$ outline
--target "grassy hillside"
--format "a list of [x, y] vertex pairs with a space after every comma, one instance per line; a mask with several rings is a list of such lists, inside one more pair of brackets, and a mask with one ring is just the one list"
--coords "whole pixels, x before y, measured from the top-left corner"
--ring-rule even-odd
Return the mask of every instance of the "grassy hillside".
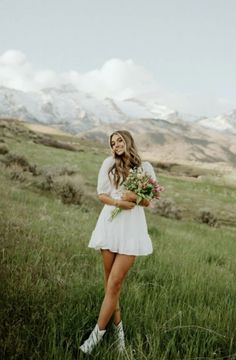
[[[61, 142], [62, 149], [35, 143], [39, 136], [12, 123], [12, 128], [0, 127], [0, 147], [8, 148], [9, 152], [0, 156], [1, 160], [6, 162], [7, 156], [14, 153], [26, 157], [32, 169], [11, 163], [8, 167], [0, 162], [0, 185], [1, 301], [0, 311], [1, 323], [0, 356], [5, 359], [82, 359], [83, 355], [79, 353], [78, 346], [83, 336], [93, 328], [103, 296], [103, 283], [102, 266], [99, 253], [86, 247], [101, 207], [96, 198], [95, 188], [98, 169], [107, 152], [98, 144], [63, 136], [50, 137]], [[236, 188], [223, 184], [211, 174], [200, 179], [177, 175], [158, 170], [159, 180], [166, 188], [163, 199], [170, 199], [182, 212], [182, 220], [167, 218], [146, 209], [149, 231], [153, 241], [154, 253], [147, 257], [138, 257], [126, 279], [121, 296], [121, 307], [126, 333], [127, 353], [124, 357], [117, 355], [113, 342], [113, 336], [110, 327], [102, 344], [94, 352], [94, 357], [98, 359], [209, 359], [236, 359], [235, 307], [236, 289], [236, 240], [234, 223], [236, 211], [235, 206]], [[211, 227], [196, 220], [199, 212], [202, 207], [208, 207], [218, 219], [218, 226]], [[71, 190], [64, 185], [70, 180], [76, 189], [83, 191], [82, 197], [70, 198]], [[75, 147], [74, 151], [63, 150], [63, 142], [68, 142]]]

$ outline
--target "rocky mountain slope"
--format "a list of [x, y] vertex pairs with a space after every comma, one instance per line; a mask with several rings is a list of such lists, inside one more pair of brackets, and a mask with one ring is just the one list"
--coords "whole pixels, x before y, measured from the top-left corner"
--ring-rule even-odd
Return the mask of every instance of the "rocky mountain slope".
[[135, 98], [123, 101], [119, 101], [112, 99], [99, 100], [88, 94], [80, 92], [70, 86], [59, 89], [45, 89], [37, 93], [25, 93], [21, 91], [0, 87], [0, 117], [13, 117], [39, 125], [48, 125], [52, 128], [57, 128], [64, 132], [68, 132], [84, 138], [107, 142], [108, 135], [113, 131], [121, 128], [129, 130], [133, 133], [140, 149], [146, 157], [163, 161], [196, 162], [236, 166], [236, 146], [235, 142], [236, 124], [236, 110], [226, 115], [222, 115], [215, 118], [189, 119], [184, 118], [177, 112], [159, 104], [155, 99]]
[[[200, 163], [222, 166], [227, 164], [231, 166], [236, 166], [236, 151], [235, 136], [223, 133], [209, 129], [205, 129], [195, 124], [181, 123], [173, 123], [162, 120], [153, 120], [148, 119], [142, 120], [131, 121], [125, 125], [126, 129], [132, 132], [138, 146], [144, 157], [148, 158], [151, 160], [157, 160], [165, 162]], [[95, 127], [91, 130], [79, 134], [79, 136], [84, 138], [107, 142], [109, 134], [113, 131], [123, 127], [116, 123], [112, 124], [106, 124], [101, 126]]]

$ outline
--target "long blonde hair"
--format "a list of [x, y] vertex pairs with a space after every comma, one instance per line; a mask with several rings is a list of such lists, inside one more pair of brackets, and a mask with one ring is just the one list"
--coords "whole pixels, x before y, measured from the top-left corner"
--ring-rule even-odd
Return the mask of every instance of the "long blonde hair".
[[120, 135], [124, 142], [126, 146], [125, 151], [122, 155], [118, 155], [114, 153], [115, 162], [108, 172], [109, 178], [112, 173], [113, 179], [115, 187], [118, 188], [119, 184], [122, 184], [128, 175], [130, 168], [138, 167], [141, 166], [141, 159], [139, 155], [133, 138], [129, 131], [124, 130], [120, 130], [112, 133], [109, 140], [110, 146], [112, 149], [112, 143], [111, 145], [113, 135]]

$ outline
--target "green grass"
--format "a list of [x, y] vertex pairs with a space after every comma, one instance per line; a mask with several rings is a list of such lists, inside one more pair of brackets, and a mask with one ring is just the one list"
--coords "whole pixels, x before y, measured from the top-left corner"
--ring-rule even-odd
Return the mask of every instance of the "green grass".
[[[104, 150], [96, 151], [88, 146], [84, 152], [75, 153], [63, 150], [50, 148], [28, 142], [17, 142], [12, 139], [7, 143], [11, 150], [24, 155], [40, 167], [66, 165], [76, 167], [84, 179], [84, 185], [90, 195], [82, 206], [63, 205], [59, 199], [49, 193], [39, 191], [29, 184], [10, 180], [4, 168], [0, 167], [0, 228], [1, 254], [0, 353], [2, 359], [45, 359], [68, 360], [85, 358], [78, 351], [80, 340], [94, 327], [103, 295], [103, 280], [102, 265], [99, 253], [86, 247], [102, 205], [95, 200], [95, 191], [97, 172], [102, 159], [106, 156]], [[109, 327], [103, 343], [93, 352], [94, 358], [107, 360], [122, 359], [226, 359], [236, 359], [236, 312], [235, 308], [236, 290], [236, 246], [235, 227], [210, 228], [193, 220], [194, 214], [203, 201], [217, 209], [234, 209], [235, 189], [204, 182], [189, 181], [161, 174], [159, 178], [166, 189], [165, 196], [174, 198], [177, 203], [186, 208], [186, 216], [180, 221], [165, 219], [146, 210], [148, 225], [155, 252], [150, 256], [137, 258], [124, 283], [121, 295], [121, 308], [126, 333], [127, 355], [123, 357], [117, 354], [113, 345], [113, 335]]]
[[236, 227], [236, 187], [229, 186], [222, 184], [213, 184], [205, 179], [200, 180], [193, 178], [187, 179], [177, 178], [173, 176], [160, 174], [158, 177], [160, 183], [164, 184], [166, 190], [164, 196], [172, 199], [181, 210], [185, 219], [193, 219], [197, 217], [200, 210], [206, 208], [210, 210], [219, 220], [219, 224], [225, 225], [229, 224]]

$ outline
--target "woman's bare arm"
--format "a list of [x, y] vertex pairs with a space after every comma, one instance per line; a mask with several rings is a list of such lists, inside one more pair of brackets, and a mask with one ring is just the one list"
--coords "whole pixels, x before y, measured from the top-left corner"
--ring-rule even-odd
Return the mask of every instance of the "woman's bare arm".
[[135, 203], [131, 201], [120, 199], [122, 200], [116, 199], [115, 199], [106, 194], [99, 194], [98, 197], [101, 202], [105, 204], [119, 207], [123, 209], [128, 209], [126, 210], [132, 209], [135, 205]]
[[[122, 200], [129, 201], [136, 203], [137, 197], [137, 195], [133, 192], [129, 190], [125, 190], [122, 195]], [[139, 203], [139, 205], [146, 207], [149, 206], [150, 202], [150, 201], [146, 199], [142, 199]]]

